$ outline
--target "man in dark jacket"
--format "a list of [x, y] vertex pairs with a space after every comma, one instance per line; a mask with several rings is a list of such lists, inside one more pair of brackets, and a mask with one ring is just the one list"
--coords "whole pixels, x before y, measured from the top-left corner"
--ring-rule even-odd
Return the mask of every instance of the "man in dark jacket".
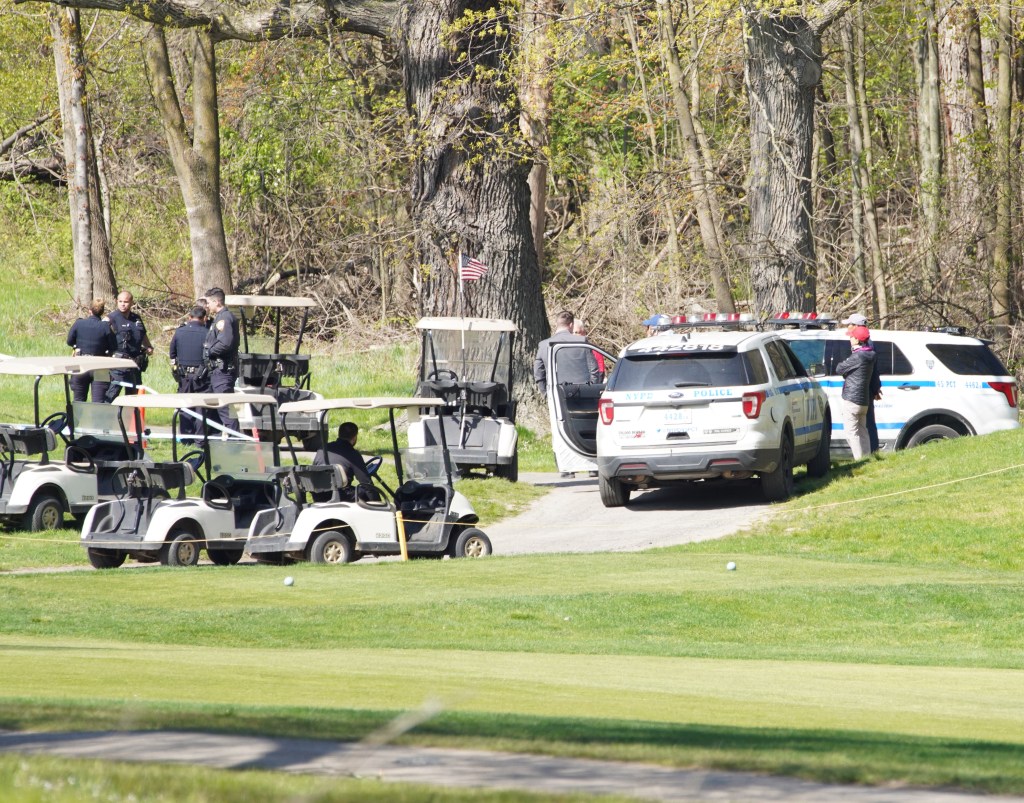
[[[77, 319], [69, 331], [66, 341], [68, 346], [73, 347], [75, 356], [110, 356], [116, 348], [116, 338], [110, 322], [104, 318], [105, 306], [104, 300], [98, 298], [93, 300], [90, 306], [90, 317]], [[97, 403], [106, 402], [105, 396], [109, 383], [105, 381], [96, 381], [93, 372], [72, 375], [69, 380], [74, 401], [87, 401], [90, 385], [92, 389], [92, 402]]]
[[870, 453], [870, 441], [866, 420], [876, 359], [876, 354], [867, 344], [870, 339], [870, 331], [865, 326], [857, 326], [850, 330], [851, 355], [836, 366], [836, 372], [844, 377], [842, 393], [842, 416], [845, 435], [855, 459], [859, 459]]
[[[534, 366], [534, 377], [541, 394], [546, 394], [550, 375], [549, 364], [551, 347], [560, 343], [587, 343], [586, 337], [572, 333], [576, 317], [571, 312], [563, 311], [556, 316], [556, 332], [539, 344]], [[556, 354], [557, 377], [560, 384], [582, 384], [599, 383], [601, 379], [599, 369], [593, 351], [589, 349], [576, 348], [564, 350]]]
[[[212, 288], [205, 294], [208, 304], [208, 310], [214, 317], [206, 337], [204, 346], [206, 359], [210, 372], [211, 390], [215, 393], [234, 393], [237, 376], [237, 361], [239, 346], [239, 330], [237, 321], [225, 304], [225, 292], [220, 288]], [[219, 415], [224, 426], [234, 431], [238, 431], [238, 423], [231, 415], [229, 406], [219, 408]]]
[[[876, 350], [876, 357], [875, 368], [873, 372], [868, 404], [868, 410], [866, 419], [869, 436], [871, 454], [879, 451], [880, 445], [875, 415], [875, 409], [874, 402], [882, 398], [881, 384], [877, 354]], [[863, 314], [853, 313], [841, 322], [847, 326], [847, 337], [851, 333], [854, 327], [861, 326], [867, 327], [867, 318]], [[870, 349], [875, 350], [874, 341], [868, 340], [867, 345]]]
[[[204, 356], [205, 342], [208, 332], [206, 324], [206, 308], [197, 305], [191, 310], [188, 322], [178, 327], [171, 339], [169, 347], [169, 355], [172, 373], [178, 384], [178, 393], [206, 392], [211, 390], [209, 371]], [[180, 418], [180, 434], [200, 434], [201, 420], [185, 413]]]
[[[353, 422], [345, 422], [338, 426], [338, 438], [325, 446], [327, 463], [342, 465], [350, 478], [349, 483], [353, 479], [357, 480], [359, 499], [366, 501], [378, 501], [380, 497], [372, 482], [364, 457], [355, 447], [358, 437], [358, 426]], [[313, 465], [324, 465], [324, 451], [318, 451], [313, 461]]]

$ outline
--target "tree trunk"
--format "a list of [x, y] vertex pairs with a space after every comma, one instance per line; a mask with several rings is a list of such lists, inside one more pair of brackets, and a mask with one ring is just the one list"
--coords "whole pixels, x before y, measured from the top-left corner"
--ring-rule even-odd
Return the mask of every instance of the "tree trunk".
[[[529, 164], [521, 141], [509, 141], [509, 132], [518, 131], [519, 108], [500, 81], [508, 43], [491, 28], [495, 22], [476, 17], [465, 31], [447, 32], [471, 5], [463, 0], [440, 0], [430, 3], [409, 3], [401, 37], [397, 37], [404, 66], [408, 108], [420, 147], [413, 172], [411, 217], [417, 234], [421, 268], [425, 275], [422, 312], [429, 315], [465, 314], [512, 319], [521, 332], [516, 355], [517, 383], [529, 383], [535, 346], [549, 330], [540, 283], [540, 272], [530, 224]], [[480, 281], [460, 283], [456, 263], [459, 252], [475, 257], [490, 268]]]
[[194, 39], [192, 88], [193, 104], [193, 132], [190, 136], [179, 104], [163, 29], [154, 24], [146, 34], [146, 63], [151, 92], [161, 118], [171, 157], [185, 203], [190, 235], [193, 265], [193, 297], [200, 296], [212, 287], [219, 287], [230, 293], [233, 287], [220, 198], [220, 149], [215, 55], [213, 38], [208, 31], [198, 29], [191, 34]]
[[819, 36], [804, 17], [754, 10], [747, 12], [745, 80], [751, 104], [751, 157], [748, 195], [751, 219], [751, 278], [757, 310], [761, 315], [789, 310], [812, 311], [816, 304], [816, 261], [812, 231], [811, 159], [814, 127], [814, 98], [821, 75], [822, 56]]
[[554, 44], [552, 40], [552, 26], [563, 5], [562, 0], [526, 0], [522, 13], [521, 56], [523, 65], [521, 90], [522, 106], [520, 128], [534, 155], [528, 181], [531, 201], [531, 227], [540, 271], [543, 276], [546, 217], [549, 136], [548, 129], [552, 96], [552, 73], [554, 66]]
[[996, 216], [993, 240], [993, 321], [1001, 335], [1005, 335], [1013, 320], [1012, 287], [1016, 284], [1011, 240], [1012, 224], [1011, 141], [1011, 126], [1013, 78], [1012, 73], [1013, 64], [1012, 53], [1015, 45], [1013, 17], [1008, 0], [1000, 0], [998, 4], [998, 85], [994, 140], [995, 146], [994, 153], [996, 180]]
[[920, 164], [919, 195], [925, 226], [923, 247], [924, 261], [922, 280], [926, 291], [934, 300], [939, 290], [940, 266], [937, 250], [940, 238], [941, 225], [942, 135], [940, 115], [939, 79], [937, 44], [937, 26], [935, 12], [935, 0], [925, 0], [923, 11], [923, 23], [920, 28], [916, 57], [919, 99], [918, 104], [918, 139]]
[[687, 91], [685, 75], [681, 65], [676, 44], [676, 33], [672, 16], [674, 12], [670, 4], [662, 4], [658, 10], [670, 81], [670, 88], [683, 142], [684, 154], [690, 178], [694, 202], [703, 248], [708, 260], [717, 307], [722, 312], [735, 312], [722, 245], [722, 239], [717, 222], [721, 216], [714, 207], [714, 199], [705, 177], [704, 165], [706, 160], [702, 153]]
[[54, 56], [63, 128], [65, 162], [69, 177], [68, 183], [74, 266], [74, 301], [86, 308], [96, 296], [111, 301], [116, 294], [109, 242], [105, 226], [96, 156], [87, 102], [86, 79], [86, 61], [82, 40], [78, 10], [52, 8], [48, 15], [54, 42]]

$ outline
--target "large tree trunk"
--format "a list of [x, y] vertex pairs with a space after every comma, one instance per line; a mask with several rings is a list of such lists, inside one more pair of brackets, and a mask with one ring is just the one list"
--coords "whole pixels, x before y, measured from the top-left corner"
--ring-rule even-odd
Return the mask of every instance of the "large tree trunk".
[[193, 265], [193, 295], [200, 296], [213, 286], [232, 291], [230, 263], [223, 223], [220, 195], [220, 149], [215, 55], [213, 38], [208, 31], [198, 29], [190, 35], [194, 37], [192, 86], [194, 130], [190, 136], [179, 104], [163, 29], [153, 24], [146, 35], [146, 65], [152, 96], [160, 114], [172, 161], [185, 203], [189, 226]]
[[[491, 31], [476, 39], [474, 27], [458, 33], [445, 32], [468, 9], [465, 0], [440, 0], [432, 3], [409, 3], [402, 37], [398, 37], [404, 66], [408, 105], [420, 146], [413, 174], [412, 215], [417, 234], [421, 268], [426, 274], [421, 311], [431, 315], [461, 314], [512, 319], [522, 332], [516, 361], [519, 381], [527, 383], [537, 342], [549, 332], [541, 289], [539, 267], [530, 225], [529, 162], [521, 141], [509, 141], [510, 132], [518, 132], [519, 109], [496, 78], [480, 77], [488, 70], [502, 71], [508, 45]], [[480, 281], [460, 283], [456, 263], [460, 251], [487, 264], [490, 270]]]
[[922, 279], [926, 293], [937, 302], [941, 275], [937, 249], [939, 244], [942, 221], [941, 187], [942, 171], [942, 135], [940, 113], [939, 77], [935, 0], [926, 0], [922, 9], [923, 23], [920, 28], [915, 60], [919, 92], [918, 111], [918, 141], [920, 165], [919, 196], [925, 227], [922, 246], [924, 262]]
[[751, 218], [751, 276], [757, 310], [763, 314], [792, 310], [812, 311], [816, 304], [816, 262], [811, 226], [812, 213], [811, 162], [814, 125], [814, 100], [821, 73], [821, 50], [819, 36], [803, 17], [754, 10], [746, 15], [746, 85], [751, 104], [751, 161], [748, 193]]
[[82, 42], [78, 10], [51, 8], [48, 15], [54, 42], [54, 56], [62, 121], [66, 169], [68, 173], [69, 198], [74, 260], [74, 301], [82, 307], [88, 307], [93, 298], [102, 298], [111, 303], [116, 294], [109, 241], [105, 226], [96, 155], [87, 103], [86, 76], [86, 60]]
[[1009, 326], [1013, 321], [1013, 287], [1017, 284], [1012, 247], [1012, 200], [1013, 194], [1011, 178], [1012, 94], [1012, 54], [1015, 46], [1013, 16], [1008, 0], [998, 2], [998, 84], [994, 142], [994, 156], [996, 167], [996, 211], [993, 238], [993, 321], [1001, 337], [1005, 336]]

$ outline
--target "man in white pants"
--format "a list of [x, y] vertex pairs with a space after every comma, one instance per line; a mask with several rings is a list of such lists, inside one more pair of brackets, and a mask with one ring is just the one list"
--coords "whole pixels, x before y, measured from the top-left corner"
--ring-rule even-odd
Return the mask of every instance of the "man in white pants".
[[869, 344], [870, 332], [866, 326], [857, 326], [850, 329], [851, 356], [836, 366], [836, 372], [845, 378], [841, 395], [843, 404], [842, 414], [844, 431], [855, 460], [870, 454], [870, 438], [867, 426], [868, 405], [871, 397], [871, 384], [876, 358], [876, 354]]

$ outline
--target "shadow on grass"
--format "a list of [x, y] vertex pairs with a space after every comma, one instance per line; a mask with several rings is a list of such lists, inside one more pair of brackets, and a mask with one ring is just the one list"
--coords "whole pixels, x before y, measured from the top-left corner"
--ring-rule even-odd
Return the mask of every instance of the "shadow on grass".
[[[666, 766], [762, 772], [830, 783], [901, 783], [931, 787], [955, 787], [1001, 793], [1024, 793], [1024, 745], [857, 731], [761, 728], [576, 718], [557, 718], [448, 711], [428, 720], [394, 741], [400, 744], [498, 750], [560, 756], [656, 763]], [[163, 704], [128, 704], [118, 701], [71, 703], [0, 700], [0, 730], [78, 731], [176, 730], [256, 736], [281, 742], [264, 756], [289, 755], [297, 746], [283, 740], [359, 741], [390, 726], [397, 712], [292, 708], [238, 708], [226, 705], [182, 706]], [[318, 752], [315, 744], [301, 748]]]

